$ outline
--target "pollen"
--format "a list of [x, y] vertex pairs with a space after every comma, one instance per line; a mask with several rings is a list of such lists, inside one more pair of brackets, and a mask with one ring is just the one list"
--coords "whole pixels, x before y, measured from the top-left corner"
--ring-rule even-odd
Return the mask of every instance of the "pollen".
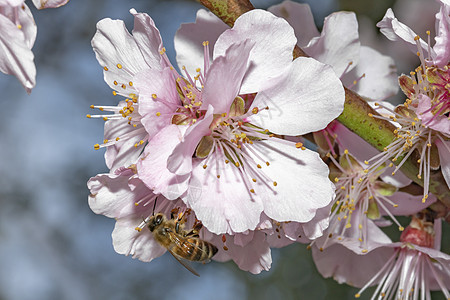
[[107, 68], [109, 67], [104, 66], [103, 69], [106, 71], [110, 70]]
[[118, 69], [122, 69], [123, 68], [121, 64], [119, 63], [116, 65]]

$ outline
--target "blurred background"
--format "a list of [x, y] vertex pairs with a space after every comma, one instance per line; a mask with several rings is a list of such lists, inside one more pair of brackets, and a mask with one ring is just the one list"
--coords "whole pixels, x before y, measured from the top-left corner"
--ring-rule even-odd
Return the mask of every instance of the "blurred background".
[[[88, 190], [85, 184], [91, 176], [108, 171], [104, 163], [103, 150], [95, 151], [93, 145], [103, 140], [103, 121], [85, 118], [91, 104], [106, 105], [117, 102], [103, 79], [102, 68], [98, 65], [90, 44], [98, 20], [107, 17], [124, 20], [131, 31], [133, 22], [129, 9], [133, 7], [140, 12], [146, 12], [153, 18], [161, 33], [170, 59], [174, 62], [173, 36], [181, 23], [194, 21], [196, 12], [202, 6], [194, 1], [104, 0], [87, 1], [72, 0], [64, 7], [39, 11], [28, 1], [38, 27], [37, 39], [33, 49], [37, 71], [37, 85], [29, 96], [14, 77], [0, 74], [1, 103], [5, 113], [0, 120], [0, 299], [174, 299], [178, 298], [215, 299], [352, 299], [357, 289], [321, 277], [316, 270], [306, 245], [296, 244], [280, 249], [272, 249], [273, 262], [271, 271], [253, 275], [239, 270], [234, 263], [212, 263], [196, 267], [202, 277], [196, 278], [167, 254], [150, 263], [145, 263], [114, 253], [110, 237], [115, 221], [92, 213], [87, 204]], [[387, 8], [393, 7], [397, 17], [421, 35], [428, 29], [434, 30], [434, 15], [439, 8], [434, 0], [340, 0], [309, 0], [318, 26], [322, 26], [323, 18], [336, 10], [354, 10], [359, 15], [361, 42], [395, 58], [400, 72], [409, 73], [417, 64], [416, 57], [403, 48], [396, 48], [377, 32], [375, 25], [383, 16]], [[253, 0], [256, 7], [265, 9], [279, 1]], [[370, 299], [370, 292], [365, 292], [360, 299]]]

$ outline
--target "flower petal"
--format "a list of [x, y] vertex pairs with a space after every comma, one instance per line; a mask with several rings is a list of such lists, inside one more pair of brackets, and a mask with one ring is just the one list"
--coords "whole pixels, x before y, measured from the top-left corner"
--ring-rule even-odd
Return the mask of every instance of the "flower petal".
[[297, 45], [302, 48], [306, 46], [312, 38], [319, 36], [320, 34], [315, 24], [313, 15], [310, 8], [308, 4], [294, 2], [288, 0], [276, 5], [269, 7], [268, 11], [279, 17], [281, 17], [288, 21], [289, 24], [293, 27], [297, 40]]
[[127, 255], [125, 256], [132, 255], [133, 258], [137, 258], [142, 261], [148, 262], [164, 254], [166, 251], [153, 237], [152, 233], [145, 228], [140, 232], [134, 229], [143, 221], [136, 216], [135, 217], [130, 217], [118, 219], [112, 234], [113, 244], [114, 249], [117, 253]]
[[[408, 215], [412, 215], [419, 212], [427, 207], [433, 203], [437, 200], [435, 196], [431, 194], [429, 196], [425, 203], [422, 202], [423, 195], [412, 195], [405, 192], [398, 191], [392, 196], [388, 197], [393, 202], [399, 206], [393, 207], [387, 204], [386, 206], [393, 215], [401, 216]], [[380, 207], [380, 211], [381, 215], [387, 215], [383, 208]]]
[[90, 208], [97, 214], [101, 214], [111, 218], [119, 218], [136, 214], [139, 215], [136, 211], [137, 209], [135, 205], [140, 199], [153, 193], [143, 184], [137, 185], [132, 192], [129, 183], [130, 177], [126, 176], [110, 174], [100, 174], [88, 180], [88, 187], [91, 193], [88, 199]]
[[[294, 142], [291, 145], [274, 141], [270, 139], [265, 141], [255, 142], [252, 147], [260, 156], [266, 158], [270, 165], [260, 169], [272, 182], [261, 182], [255, 189], [255, 195], [262, 200], [264, 207], [264, 211], [267, 216], [279, 222], [292, 221], [300, 222], [304, 223], [312, 220], [316, 214], [318, 209], [329, 205], [334, 196], [334, 186], [328, 178], [329, 170], [317, 153], [307, 149], [305, 150], [297, 149]], [[255, 155], [253, 160], [258, 161], [258, 159]], [[277, 183], [274, 187], [273, 182]]]
[[223, 56], [231, 44], [238, 43], [248, 39], [256, 43], [250, 54], [250, 60], [252, 65], [245, 77], [241, 90], [241, 94], [254, 93], [262, 90], [277, 83], [274, 79], [281, 75], [289, 66], [292, 59], [292, 52], [296, 43], [296, 39], [292, 27], [283, 19], [277, 17], [266, 11], [255, 9], [240, 16], [236, 21], [232, 29], [227, 30], [220, 36], [215, 45], [214, 50], [214, 57]]
[[[394, 41], [402, 41], [413, 53], [417, 53], [417, 45], [414, 38], [418, 35], [406, 25], [398, 21], [393, 12], [391, 8], [389, 8], [386, 13], [382, 20], [375, 25], [380, 28], [380, 32], [384, 34], [389, 40]], [[428, 52], [429, 46], [421, 39], [419, 39], [420, 46], [424, 52], [425, 57], [429, 56]], [[434, 57], [434, 52], [435, 51], [431, 50], [432, 54], [431, 56]]]
[[[250, 242], [243, 246], [238, 245], [237, 240], [241, 238], [244, 234], [236, 234], [232, 236], [226, 235], [226, 245], [228, 249], [226, 252], [219, 248], [219, 252], [212, 259], [219, 261], [225, 261], [231, 258], [238, 266], [242, 270], [251, 272], [253, 274], [259, 274], [262, 270], [269, 271], [272, 262], [271, 251], [266, 239], [265, 233], [260, 231], [255, 231]], [[216, 245], [223, 243], [220, 236], [211, 235], [213, 239], [212, 243]]]
[[130, 13], [134, 16], [134, 27], [132, 33], [138, 47], [141, 52], [143, 57], [150, 68], [157, 70], [161, 69], [161, 58], [160, 51], [163, 45], [159, 30], [156, 27], [154, 22], [148, 14], [144, 13], [137, 13], [135, 9], [130, 9]]
[[389, 258], [393, 255], [395, 250], [393, 248], [381, 247], [374, 250], [364, 255], [359, 255], [340, 244], [334, 244], [321, 252], [316, 246], [312, 248], [313, 259], [320, 274], [326, 278], [333, 277], [333, 279], [340, 283], [345, 283], [357, 287], [362, 287], [379, 271]]
[[229, 111], [231, 104], [240, 91], [241, 85], [249, 63], [249, 55], [254, 44], [251, 40], [246, 40], [237, 44], [232, 44], [226, 51], [225, 56], [220, 56], [215, 59], [212, 64], [206, 75], [206, 80], [202, 94], [202, 109], [206, 109], [208, 105], [212, 105], [216, 113]]
[[[259, 112], [249, 117], [250, 122], [263, 128], [267, 128], [273, 133], [285, 135], [299, 135], [323, 129], [342, 112], [344, 103], [344, 90], [341, 82], [336, 76], [331, 67], [323, 64], [311, 58], [300, 57], [291, 63], [290, 68], [278, 85], [266, 91], [258, 93], [250, 109], [257, 107]], [[269, 106], [269, 109], [262, 109]]]
[[163, 129], [151, 139], [149, 141], [143, 153], [143, 158], [138, 161], [137, 168], [139, 178], [156, 194], [162, 194], [166, 197], [171, 200], [178, 198], [187, 190], [187, 181], [189, 178], [189, 174], [184, 176], [178, 176], [170, 172], [167, 168], [167, 159], [175, 147], [179, 144], [183, 137], [184, 131], [186, 130], [185, 126], [170, 125]]
[[[216, 234], [221, 234], [225, 233], [232, 234], [255, 229], [259, 222], [263, 206], [260, 200], [252, 198], [248, 189], [243, 182], [242, 175], [238, 169], [233, 165], [225, 163], [223, 158], [215, 152], [211, 154], [210, 163], [211, 167], [204, 168], [204, 163], [195, 160], [187, 195], [183, 199], [196, 213], [197, 217], [208, 230]], [[220, 174], [220, 178], [216, 177]]]
[[449, 188], [450, 188], [450, 141], [442, 141], [438, 138], [435, 143], [438, 149], [442, 174]]
[[358, 63], [359, 59], [360, 46], [358, 30], [358, 24], [356, 19], [356, 15], [352, 12], [336, 12], [325, 18], [323, 28], [320, 37], [313, 38], [310, 42], [303, 50], [312, 57], [323, 63], [331, 65], [339, 78], [345, 72], [347, 72], [353, 68]]
[[[360, 46], [360, 59], [358, 64], [348, 73], [347, 73], [341, 78], [345, 86], [349, 87], [360, 95], [373, 100], [382, 100], [394, 95], [398, 92], [398, 84], [395, 63], [391, 57], [383, 55], [370, 47]], [[354, 85], [353, 81], [357, 79], [364, 74], [363, 78], [359, 80], [355, 86]]]
[[450, 135], [450, 119], [445, 115], [440, 116], [433, 114], [430, 110], [432, 106], [431, 99], [427, 96], [423, 94], [419, 94], [418, 99], [419, 101], [417, 109], [418, 116], [422, 119], [422, 124], [437, 131], [441, 132], [447, 135]]
[[439, 66], [443, 67], [449, 63], [450, 59], [450, 46], [449, 42], [450, 36], [450, 5], [448, 2], [447, 4], [441, 3], [440, 11], [436, 14], [437, 26], [437, 31], [435, 39], [436, 42], [433, 49], [436, 53], [436, 58], [435, 56], [434, 63]]
[[[137, 93], [131, 83], [134, 75], [140, 71], [149, 67], [136, 39], [128, 32], [122, 20], [112, 20], [107, 18], [97, 22], [97, 30], [93, 38], [91, 43], [99, 63], [104, 69], [104, 80], [111, 88], [116, 90], [125, 97], [128, 97], [130, 93]], [[122, 84], [126, 85], [126, 90], [121, 89]]]
[[183, 137], [183, 139], [180, 143], [176, 145], [173, 151], [170, 155], [167, 160], [167, 167], [169, 171], [173, 173], [178, 175], [182, 175], [189, 174], [192, 170], [192, 158], [196, 148], [203, 136], [207, 136], [211, 133], [211, 129], [209, 127], [213, 119], [214, 108], [210, 105], [203, 119], [190, 126], [187, 130]]
[[68, 0], [33, 0], [33, 2], [36, 8], [39, 9], [52, 8], [56, 8], [64, 5], [68, 3], [70, 1]]
[[[141, 122], [151, 138], [164, 127], [170, 125], [172, 121], [172, 116], [181, 105], [181, 101], [177, 91], [176, 83], [173, 76], [173, 71], [168, 67], [161, 71], [154, 69], [146, 69], [138, 73], [133, 79], [135, 87], [139, 94], [139, 113], [142, 117]], [[156, 95], [158, 99], [163, 99], [164, 102], [154, 99], [152, 95]], [[157, 116], [157, 112], [162, 115]]]
[[4, 73], [16, 76], [17, 78], [27, 91], [29, 94], [35, 85], [36, 69], [34, 63], [34, 56], [31, 50], [31, 47], [25, 38], [24, 32], [20, 29], [4, 15], [0, 14], [0, 32], [1, 30], [0, 39], [0, 71]]
[[195, 74], [198, 67], [204, 68], [204, 50], [203, 41], [209, 41], [209, 60], [212, 62], [214, 46], [218, 38], [225, 30], [229, 29], [229, 26], [227, 25], [216, 16], [214, 14], [203, 9], [198, 10], [195, 23], [182, 24], [175, 35], [174, 44], [176, 51], [176, 59], [179, 67], [185, 66], [190, 74]]

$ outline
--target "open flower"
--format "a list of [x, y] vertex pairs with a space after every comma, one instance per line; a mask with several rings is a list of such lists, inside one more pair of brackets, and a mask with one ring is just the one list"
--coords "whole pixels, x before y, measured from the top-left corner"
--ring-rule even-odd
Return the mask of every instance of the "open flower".
[[450, 75], [449, 64], [450, 54], [448, 38], [450, 25], [449, 8], [448, 2], [440, 1], [440, 10], [436, 15], [436, 26], [437, 30], [436, 43], [431, 48], [430, 31], [427, 32], [428, 42], [426, 43], [407, 26], [396, 19], [391, 9], [388, 10], [382, 21], [377, 24], [383, 34], [391, 40], [405, 43], [411, 48], [415, 49], [421, 63], [415, 70], [410, 72], [410, 76], [404, 75], [399, 77], [400, 88], [408, 98], [404, 104], [397, 106], [393, 111], [380, 103], [380, 107], [390, 110], [390, 116], [372, 116], [378, 118], [393, 121], [397, 128], [394, 132], [396, 136], [395, 140], [386, 147], [384, 152], [372, 158], [373, 168], [375, 168], [391, 159], [395, 161], [399, 160], [397, 170], [414, 152], [418, 151], [417, 160], [419, 167], [418, 178], [423, 179], [424, 185], [423, 202], [427, 200], [430, 182], [431, 170], [441, 169], [448, 186], [450, 187], [450, 169], [448, 157], [450, 156], [450, 121], [448, 117], [450, 112], [450, 96], [448, 88], [450, 81]]
[[103, 143], [94, 145], [95, 150], [106, 147], [105, 159], [108, 167], [113, 170], [123, 166], [128, 166], [136, 162], [136, 158], [142, 153], [142, 146], [149, 135], [140, 121], [141, 117], [138, 111], [140, 102], [138, 101], [139, 95], [133, 84], [134, 76], [144, 69], [161, 70], [164, 65], [160, 51], [163, 49], [161, 36], [152, 19], [146, 13], [138, 13], [133, 8], [129, 11], [134, 17], [134, 26], [133, 35], [128, 32], [123, 21], [106, 18], [98, 22], [97, 31], [92, 40], [92, 45], [98, 61], [104, 70], [104, 80], [113, 90], [113, 96], [119, 95], [126, 98], [114, 106], [98, 106], [92, 105], [91, 108], [111, 113], [112, 114], [86, 115], [90, 118], [101, 118], [106, 121], [104, 138]]
[[[114, 249], [117, 253], [131, 256], [145, 262], [149, 262], [166, 253], [166, 249], [157, 242], [148, 227], [147, 220], [156, 213], [162, 213], [168, 218], [175, 212], [185, 212], [185, 230], [190, 230], [196, 218], [194, 213], [186, 208], [185, 204], [180, 200], [169, 201], [162, 196], [155, 195], [136, 176], [134, 167], [129, 168], [122, 168], [114, 174], [100, 174], [90, 179], [87, 185], [91, 193], [88, 199], [91, 208], [95, 213], [116, 219], [116, 224], [112, 236]], [[263, 232], [249, 232], [232, 236], [226, 235], [216, 235], [209, 232], [206, 228], [201, 228], [199, 234], [200, 238], [217, 246], [219, 251], [212, 259], [223, 262], [232, 259], [243, 270], [256, 274], [271, 267], [271, 252]]]
[[[142, 158], [137, 165], [138, 175], [151, 189], [171, 199], [181, 197], [208, 229], [216, 234], [245, 232], [256, 228], [263, 212], [270, 218], [278, 222], [292, 221], [305, 223], [313, 219], [318, 208], [327, 207], [333, 196], [333, 187], [327, 176], [328, 170], [317, 154], [296, 143], [281, 139], [280, 135], [299, 135], [322, 129], [342, 111], [344, 95], [342, 85], [330, 67], [310, 58], [301, 58], [291, 61], [292, 50], [296, 42], [292, 29], [285, 21], [261, 10], [254, 10], [241, 16], [232, 28], [222, 33], [214, 45], [212, 61], [210, 61], [208, 41], [203, 43], [204, 50], [203, 73], [199, 67], [196, 76], [191, 76], [187, 68], [182, 68], [186, 73], [186, 78], [182, 77], [169, 67], [159, 73], [152, 70], [143, 71], [136, 76], [135, 85], [139, 92], [141, 102], [139, 111], [145, 128], [151, 128], [158, 116], [173, 123], [158, 132], [146, 145]], [[158, 84], [148, 78], [160, 78], [167, 84]], [[163, 107], [164, 111], [156, 111], [154, 106]]]
[[450, 297], [448, 290], [450, 283], [450, 257], [439, 251], [441, 235], [439, 220], [435, 220], [435, 230], [433, 225], [423, 219], [413, 218], [412, 222], [401, 235], [400, 242], [393, 243], [379, 229], [372, 235], [372, 239], [369, 244], [369, 251], [361, 253], [358, 248], [356, 239], [345, 239], [322, 252], [313, 248], [313, 258], [321, 274], [326, 277], [332, 276], [340, 282], [346, 282], [354, 286], [363, 288], [354, 296], [358, 298], [370, 285], [378, 285], [372, 298], [376, 297], [402, 299], [429, 299], [431, 290], [441, 290], [446, 298]]

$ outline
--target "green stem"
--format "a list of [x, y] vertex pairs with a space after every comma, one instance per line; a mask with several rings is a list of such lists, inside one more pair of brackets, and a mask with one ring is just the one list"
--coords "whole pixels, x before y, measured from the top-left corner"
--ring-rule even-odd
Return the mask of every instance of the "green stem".
[[[345, 98], [344, 110], [337, 120], [361, 137], [377, 149], [381, 151], [393, 141], [395, 137], [393, 131], [395, 128], [389, 121], [369, 117], [369, 113], [377, 116], [377, 112], [373, 109], [357, 94], [349, 89], [345, 88]], [[227, 24], [232, 27], [236, 19], [244, 13], [255, 9], [249, 0], [200, 0], [201, 3], [210, 10]], [[440, 171], [433, 171], [430, 180], [431, 180], [429, 189], [446, 207], [450, 208], [450, 191]], [[419, 185], [423, 187], [424, 182], [417, 177], [419, 170], [416, 157], [415, 159], [412, 154], [403, 165], [401, 169], [404, 174]], [[293, 52], [294, 59], [301, 56], [307, 56], [300, 48], [296, 46]], [[397, 162], [402, 161], [399, 158]]]

